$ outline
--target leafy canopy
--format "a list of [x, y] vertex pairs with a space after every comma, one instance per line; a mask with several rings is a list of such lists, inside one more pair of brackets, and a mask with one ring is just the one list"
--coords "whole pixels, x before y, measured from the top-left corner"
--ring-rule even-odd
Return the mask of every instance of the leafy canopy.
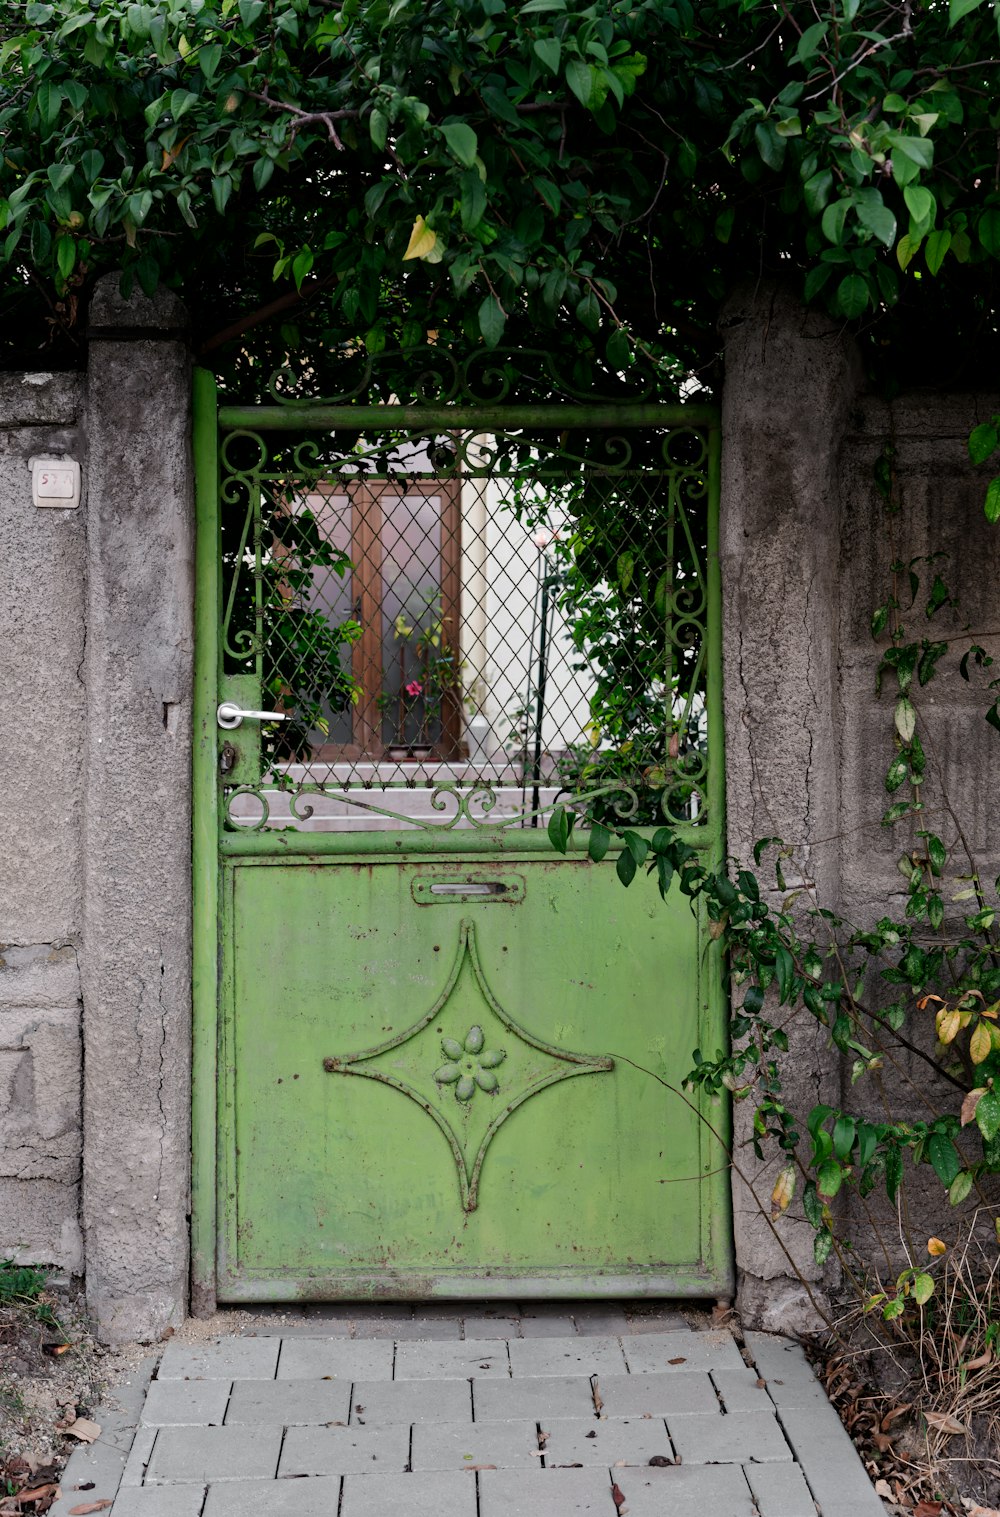
[[[998, 6], [982, 0], [536, 0], [185, 0], [0, 0], [0, 292], [7, 363], [47, 346], [72, 362], [79, 295], [96, 274], [120, 266], [147, 291], [162, 281], [181, 289], [219, 366], [241, 362], [251, 321], [264, 356], [361, 337], [370, 350], [426, 338], [493, 345], [551, 328], [552, 342], [622, 363], [633, 343], [712, 379], [714, 317], [728, 286], [747, 276], [790, 274], [835, 316], [871, 326], [874, 356], [896, 374], [942, 354], [967, 382], [995, 358], [993, 289], [1000, 248]], [[239, 340], [209, 342], [230, 327]]]

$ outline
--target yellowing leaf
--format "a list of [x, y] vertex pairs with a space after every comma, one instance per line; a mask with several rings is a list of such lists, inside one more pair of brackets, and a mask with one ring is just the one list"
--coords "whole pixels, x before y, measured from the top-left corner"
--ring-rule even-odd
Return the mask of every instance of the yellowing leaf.
[[161, 171], [165, 171], [171, 167], [173, 163], [177, 160], [186, 144], [190, 141], [190, 134], [178, 142], [171, 150], [164, 149], [161, 166]]
[[428, 227], [423, 217], [418, 215], [415, 220], [407, 247], [403, 255], [403, 260], [420, 259], [427, 259], [434, 251], [437, 245], [437, 234]]
[[927, 1243], [927, 1252], [932, 1257], [939, 1257], [945, 1254], [947, 1250], [947, 1246], [939, 1237], [930, 1237]]
[[961, 1023], [961, 1014], [957, 1009], [951, 1010], [945, 1008], [938, 1012], [936, 1019], [936, 1027], [938, 1039], [942, 1044], [946, 1045], [953, 1041], [960, 1029]]
[[986, 1087], [972, 1089], [965, 1097], [962, 1104], [960, 1120], [962, 1126], [966, 1126], [974, 1120], [979, 1101], [986, 1093]]
[[772, 1202], [771, 1219], [776, 1220], [786, 1210], [794, 1194], [796, 1177], [795, 1170], [790, 1163], [780, 1171], [772, 1192]]
[[989, 1028], [985, 1023], [979, 1022], [973, 1031], [970, 1040], [970, 1055], [974, 1064], [978, 1065], [986, 1059], [992, 1049], [992, 1041]]

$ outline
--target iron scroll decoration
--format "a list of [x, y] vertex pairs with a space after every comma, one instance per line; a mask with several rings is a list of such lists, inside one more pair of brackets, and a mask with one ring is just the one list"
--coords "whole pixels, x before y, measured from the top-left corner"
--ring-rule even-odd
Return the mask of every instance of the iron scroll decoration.
[[[377, 436], [318, 431], [304, 437], [238, 428], [222, 432], [220, 502], [229, 519], [232, 546], [226, 565], [221, 648], [231, 671], [263, 674], [268, 652], [268, 608], [260, 587], [274, 561], [273, 528], [275, 502], [337, 485], [351, 489], [366, 481], [406, 484], [429, 477], [411, 466], [414, 449], [431, 458], [436, 481], [489, 482], [508, 493], [514, 517], [523, 515], [532, 491], [566, 495], [593, 486], [627, 500], [640, 489], [668, 503], [669, 535], [687, 566], [681, 576], [666, 569], [653, 590], [673, 669], [671, 729], [660, 760], [637, 771], [563, 787], [559, 798], [582, 809], [599, 798], [615, 820], [649, 820], [649, 791], [658, 795], [660, 818], [674, 824], [707, 817], [708, 754], [702, 725], [708, 595], [703, 543], [693, 525], [708, 503], [708, 432], [700, 427], [675, 425], [637, 439], [613, 425], [553, 438], [519, 427], [483, 435], [431, 435], [402, 407], [392, 407], [392, 428]], [[288, 764], [266, 767], [258, 781], [223, 786], [223, 825], [232, 830], [261, 831], [276, 824], [275, 796], [282, 797], [280, 826], [309, 824], [317, 809], [310, 797], [333, 797], [356, 814], [424, 830], [463, 827], [500, 830], [528, 825], [540, 808], [523, 805], [515, 816], [500, 816], [496, 787], [488, 774], [453, 779], [400, 772], [384, 783], [357, 776], [291, 777]], [[506, 399], [512, 382], [499, 359], [483, 354], [460, 365], [447, 354], [432, 353], [442, 368], [432, 382], [430, 369], [413, 383], [419, 399]], [[429, 791], [430, 816], [392, 805], [394, 794], [419, 788]], [[273, 377], [273, 394], [283, 404], [298, 404], [293, 374], [283, 369]], [[375, 362], [365, 357], [357, 383], [335, 399], [339, 402], [367, 392]], [[240, 594], [254, 602], [253, 614], [241, 622], [235, 612]], [[556, 386], [546, 355], [536, 355], [550, 394]], [[675, 734], [694, 735], [682, 744]]]

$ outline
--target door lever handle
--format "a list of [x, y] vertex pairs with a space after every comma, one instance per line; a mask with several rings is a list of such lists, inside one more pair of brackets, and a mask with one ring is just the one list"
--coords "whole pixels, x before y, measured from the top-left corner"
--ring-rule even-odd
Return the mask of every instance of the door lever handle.
[[279, 721], [288, 719], [288, 713], [273, 711], [268, 712], [242, 709], [233, 702], [227, 701], [218, 705], [217, 712], [218, 725], [224, 729], [232, 729], [238, 727], [245, 718], [266, 722]]

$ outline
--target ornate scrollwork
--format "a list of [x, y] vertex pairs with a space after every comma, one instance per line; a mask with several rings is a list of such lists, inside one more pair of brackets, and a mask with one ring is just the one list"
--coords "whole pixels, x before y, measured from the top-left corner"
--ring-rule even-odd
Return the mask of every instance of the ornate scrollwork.
[[544, 349], [479, 349], [460, 361], [442, 346], [426, 344], [409, 349], [387, 349], [373, 356], [354, 347], [343, 349], [339, 364], [351, 380], [335, 392], [320, 397], [310, 391], [310, 373], [299, 374], [287, 364], [272, 372], [267, 392], [280, 405], [342, 405], [368, 397], [380, 373], [385, 374], [396, 400], [403, 404], [479, 403], [492, 405], [548, 399], [623, 405], [634, 404], [654, 399], [662, 382], [653, 366], [640, 359], [623, 372], [608, 370], [598, 361], [588, 364], [587, 375], [578, 380], [560, 370], [556, 354]]

